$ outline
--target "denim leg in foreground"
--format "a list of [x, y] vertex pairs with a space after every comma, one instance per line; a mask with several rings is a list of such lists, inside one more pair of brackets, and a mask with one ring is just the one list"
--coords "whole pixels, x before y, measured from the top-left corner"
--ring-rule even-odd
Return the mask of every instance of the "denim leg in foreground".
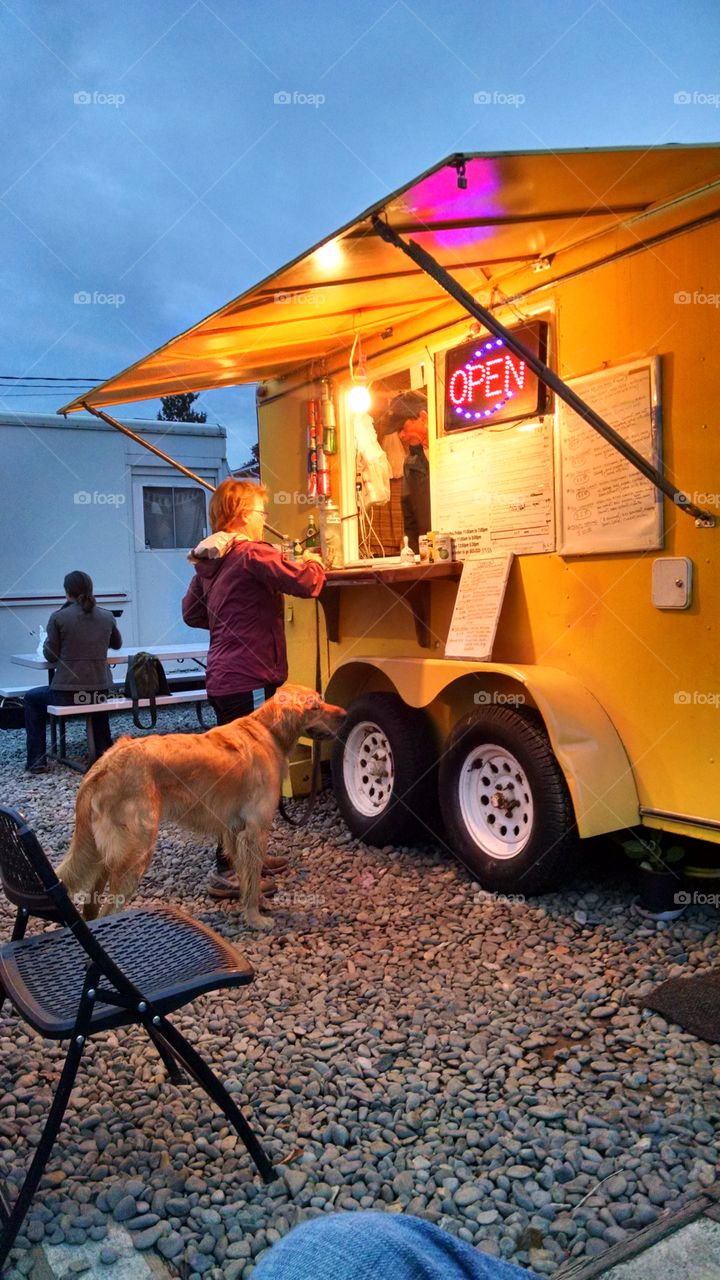
[[263, 1257], [253, 1272], [253, 1280], [534, 1280], [534, 1273], [484, 1254], [425, 1220], [405, 1215], [377, 1212], [345, 1212], [316, 1218], [291, 1231]]

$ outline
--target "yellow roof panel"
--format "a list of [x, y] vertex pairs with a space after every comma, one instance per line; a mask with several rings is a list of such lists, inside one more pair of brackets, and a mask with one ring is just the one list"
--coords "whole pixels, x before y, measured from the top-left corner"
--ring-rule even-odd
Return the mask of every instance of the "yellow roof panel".
[[[720, 144], [451, 156], [376, 204], [328, 238], [135, 364], [61, 408], [61, 413], [262, 380], [349, 349], [356, 333], [366, 337], [435, 308], [445, 297], [438, 286], [374, 231], [372, 217], [380, 214], [401, 234], [416, 240], [469, 289], [486, 287], [507, 271], [560, 253], [692, 192], [720, 182]], [[458, 184], [458, 160], [464, 164], [467, 187]]]

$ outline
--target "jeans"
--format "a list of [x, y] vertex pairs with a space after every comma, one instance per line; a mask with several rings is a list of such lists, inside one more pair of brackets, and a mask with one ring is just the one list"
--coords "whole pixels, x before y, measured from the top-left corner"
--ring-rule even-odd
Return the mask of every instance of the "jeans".
[[262, 1258], [253, 1272], [253, 1280], [412, 1280], [534, 1280], [534, 1273], [487, 1255], [423, 1219], [386, 1212], [349, 1212], [321, 1216], [299, 1226], [281, 1240]]
[[[226, 725], [238, 718], [244, 717], [250, 714], [275, 694], [278, 686], [272, 685], [267, 685], [262, 688], [254, 691], [250, 690], [235, 694], [222, 695], [215, 697], [209, 696], [208, 700], [216, 716], [218, 725]], [[217, 874], [224, 875], [231, 871], [231, 865], [224, 853], [222, 845], [218, 845], [216, 852], [216, 864]]]
[[[70, 706], [80, 702], [90, 703], [98, 692], [105, 694], [106, 690], [92, 692], [56, 690], [47, 685], [28, 690], [24, 695], [24, 707], [27, 744], [27, 768], [37, 767], [45, 764], [47, 760], [46, 750], [47, 706], [52, 705]], [[95, 712], [93, 716], [93, 730], [96, 749], [96, 759], [112, 746], [109, 716], [107, 712]]]

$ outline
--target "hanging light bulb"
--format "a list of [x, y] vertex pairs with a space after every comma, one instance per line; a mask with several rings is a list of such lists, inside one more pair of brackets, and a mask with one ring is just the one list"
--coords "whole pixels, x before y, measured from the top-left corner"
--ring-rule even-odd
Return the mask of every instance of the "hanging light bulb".
[[357, 381], [350, 389], [348, 393], [348, 406], [351, 411], [358, 414], [367, 413], [370, 407], [371, 399], [369, 389], [364, 381]]

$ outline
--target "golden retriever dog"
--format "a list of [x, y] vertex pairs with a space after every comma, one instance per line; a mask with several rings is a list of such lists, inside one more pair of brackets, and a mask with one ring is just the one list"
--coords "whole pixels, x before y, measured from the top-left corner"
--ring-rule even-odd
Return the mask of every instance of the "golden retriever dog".
[[325, 703], [316, 692], [288, 683], [254, 713], [198, 735], [179, 734], [155, 735], [142, 739], [123, 737], [94, 764], [81, 783], [76, 800], [75, 830], [68, 853], [57, 871], [71, 896], [82, 897], [86, 919], [101, 914], [119, 909], [130, 900], [151, 860], [161, 820], [172, 821], [204, 837], [220, 841], [238, 876], [247, 923], [254, 928], [271, 928], [273, 919], [260, 914], [260, 873], [272, 823], [280, 798], [282, 777], [288, 754], [301, 735], [328, 736], [336, 733], [346, 714], [341, 708]]

